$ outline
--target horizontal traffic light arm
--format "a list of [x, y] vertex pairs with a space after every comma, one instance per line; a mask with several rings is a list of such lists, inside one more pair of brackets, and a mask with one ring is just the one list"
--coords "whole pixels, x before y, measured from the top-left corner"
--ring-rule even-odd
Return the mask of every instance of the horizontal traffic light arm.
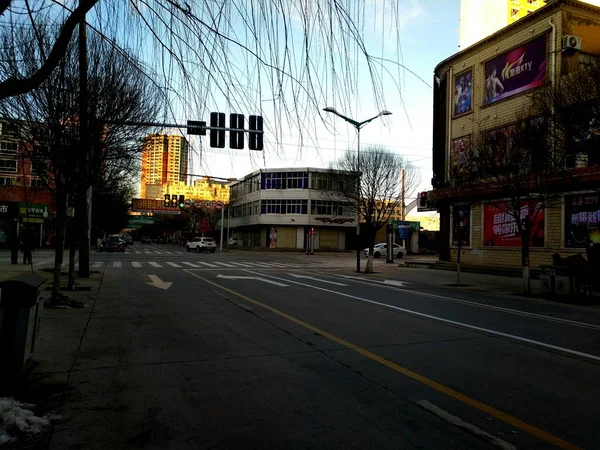
[[[145, 122], [123, 121], [112, 121], [108, 120], [103, 123], [109, 124], [113, 124], [126, 126], [149, 127], [172, 128], [188, 128], [188, 124], [165, 123], [161, 122]], [[204, 127], [206, 130], [229, 131], [240, 131], [258, 133], [264, 134], [264, 130], [260, 130], [240, 129], [225, 127], [213, 127], [208, 126]]]

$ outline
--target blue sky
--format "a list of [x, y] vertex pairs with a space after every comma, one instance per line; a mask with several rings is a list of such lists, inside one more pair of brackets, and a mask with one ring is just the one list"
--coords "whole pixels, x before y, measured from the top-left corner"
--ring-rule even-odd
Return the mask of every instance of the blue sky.
[[[395, 152], [405, 155], [417, 165], [421, 173], [421, 183], [416, 191], [430, 188], [431, 170], [432, 114], [432, 90], [420, 80], [407, 72], [400, 71], [400, 79], [385, 81], [390, 96], [385, 98], [385, 108], [394, 113], [383, 121], [376, 120], [365, 127], [361, 133], [361, 147], [372, 145], [383, 145]], [[227, 177], [239, 177], [259, 168], [306, 166], [318, 166], [325, 167], [348, 148], [356, 148], [356, 133], [354, 128], [347, 126], [343, 121], [332, 116], [328, 123], [336, 128], [318, 130], [318, 144], [308, 143], [299, 151], [292, 129], [288, 140], [284, 139], [280, 142], [277, 150], [268, 147], [264, 153], [252, 153], [247, 150], [242, 151], [211, 149], [203, 145], [202, 159], [195, 157], [194, 172]], [[434, 67], [442, 60], [458, 51], [459, 0], [403, 0], [405, 15], [401, 19], [401, 40], [403, 64], [431, 85]], [[356, 105], [355, 112], [344, 111], [337, 104], [338, 111], [359, 121], [372, 117], [378, 112], [371, 89], [366, 85], [358, 90], [356, 99], [352, 99]], [[367, 41], [369, 52], [375, 55], [382, 55], [382, 41], [373, 39]], [[401, 97], [393, 83], [400, 82]], [[388, 65], [389, 70], [393, 70], [394, 65]], [[199, 145], [192, 140], [193, 147]]]

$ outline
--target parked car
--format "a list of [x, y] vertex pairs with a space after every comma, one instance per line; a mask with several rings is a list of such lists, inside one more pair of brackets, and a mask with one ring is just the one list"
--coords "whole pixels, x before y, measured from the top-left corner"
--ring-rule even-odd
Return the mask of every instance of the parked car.
[[151, 238], [147, 236], [142, 236], [141, 239], [141, 244], [151, 244]]
[[[387, 255], [387, 243], [379, 243], [374, 246], [373, 256], [376, 258]], [[402, 246], [398, 244], [393, 244], [393, 251], [394, 255], [398, 258], [403, 258], [406, 254], [406, 249]], [[363, 252], [364, 256], [368, 256], [369, 252], [369, 248], [365, 248]]]
[[120, 236], [124, 241], [126, 244], [127, 245], [133, 245], [133, 237], [132, 239], [131, 235], [125, 234], [120, 235]]
[[229, 239], [228, 244], [229, 247], [237, 247], [238, 245], [238, 241], [237, 237], [233, 237]]
[[110, 237], [103, 240], [100, 245], [99, 250], [101, 252], [106, 251], [115, 252], [113, 251], [125, 252], [126, 246], [124, 242], [119, 238]]
[[216, 250], [216, 243], [213, 238], [205, 237], [197, 237], [190, 241], [186, 245], [186, 250], [189, 252], [193, 251], [200, 252], [205, 251], [209, 251], [213, 254]]

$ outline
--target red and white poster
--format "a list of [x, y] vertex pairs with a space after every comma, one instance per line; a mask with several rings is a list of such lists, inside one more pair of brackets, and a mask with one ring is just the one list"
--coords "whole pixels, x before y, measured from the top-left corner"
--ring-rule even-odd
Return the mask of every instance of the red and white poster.
[[[521, 237], [518, 231], [516, 222], [513, 215], [508, 213], [508, 209], [506, 203], [484, 204], [484, 246], [498, 246], [521, 247]], [[531, 202], [523, 201], [521, 205], [521, 219], [525, 218], [529, 214], [533, 221], [531, 229], [531, 234], [530, 247], [544, 247], [544, 210], [539, 208], [538, 202]]]

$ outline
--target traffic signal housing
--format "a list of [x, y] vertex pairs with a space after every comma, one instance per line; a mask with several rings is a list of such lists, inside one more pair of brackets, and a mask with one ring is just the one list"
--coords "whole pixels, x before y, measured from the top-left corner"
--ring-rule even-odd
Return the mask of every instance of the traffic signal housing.
[[419, 206], [423, 208], [428, 207], [428, 192], [425, 191], [420, 193], [419, 204]]
[[249, 150], [263, 150], [263, 120], [262, 116], [251, 115], [249, 118]]
[[173, 208], [177, 207], [177, 197], [175, 194], [171, 196], [171, 208]]
[[230, 127], [229, 136], [230, 140], [229, 145], [231, 149], [244, 149], [244, 115], [232, 113], [230, 116]]
[[164, 208], [169, 208], [171, 205], [170, 200], [170, 196], [169, 194], [165, 194], [164, 197]]
[[[225, 113], [211, 112], [210, 125], [210, 147], [217, 148], [225, 148]], [[224, 128], [221, 130], [216, 130], [211, 128]]]
[[178, 205], [180, 209], [183, 209], [185, 206], [185, 196], [183, 195], [179, 195], [179, 203]]

